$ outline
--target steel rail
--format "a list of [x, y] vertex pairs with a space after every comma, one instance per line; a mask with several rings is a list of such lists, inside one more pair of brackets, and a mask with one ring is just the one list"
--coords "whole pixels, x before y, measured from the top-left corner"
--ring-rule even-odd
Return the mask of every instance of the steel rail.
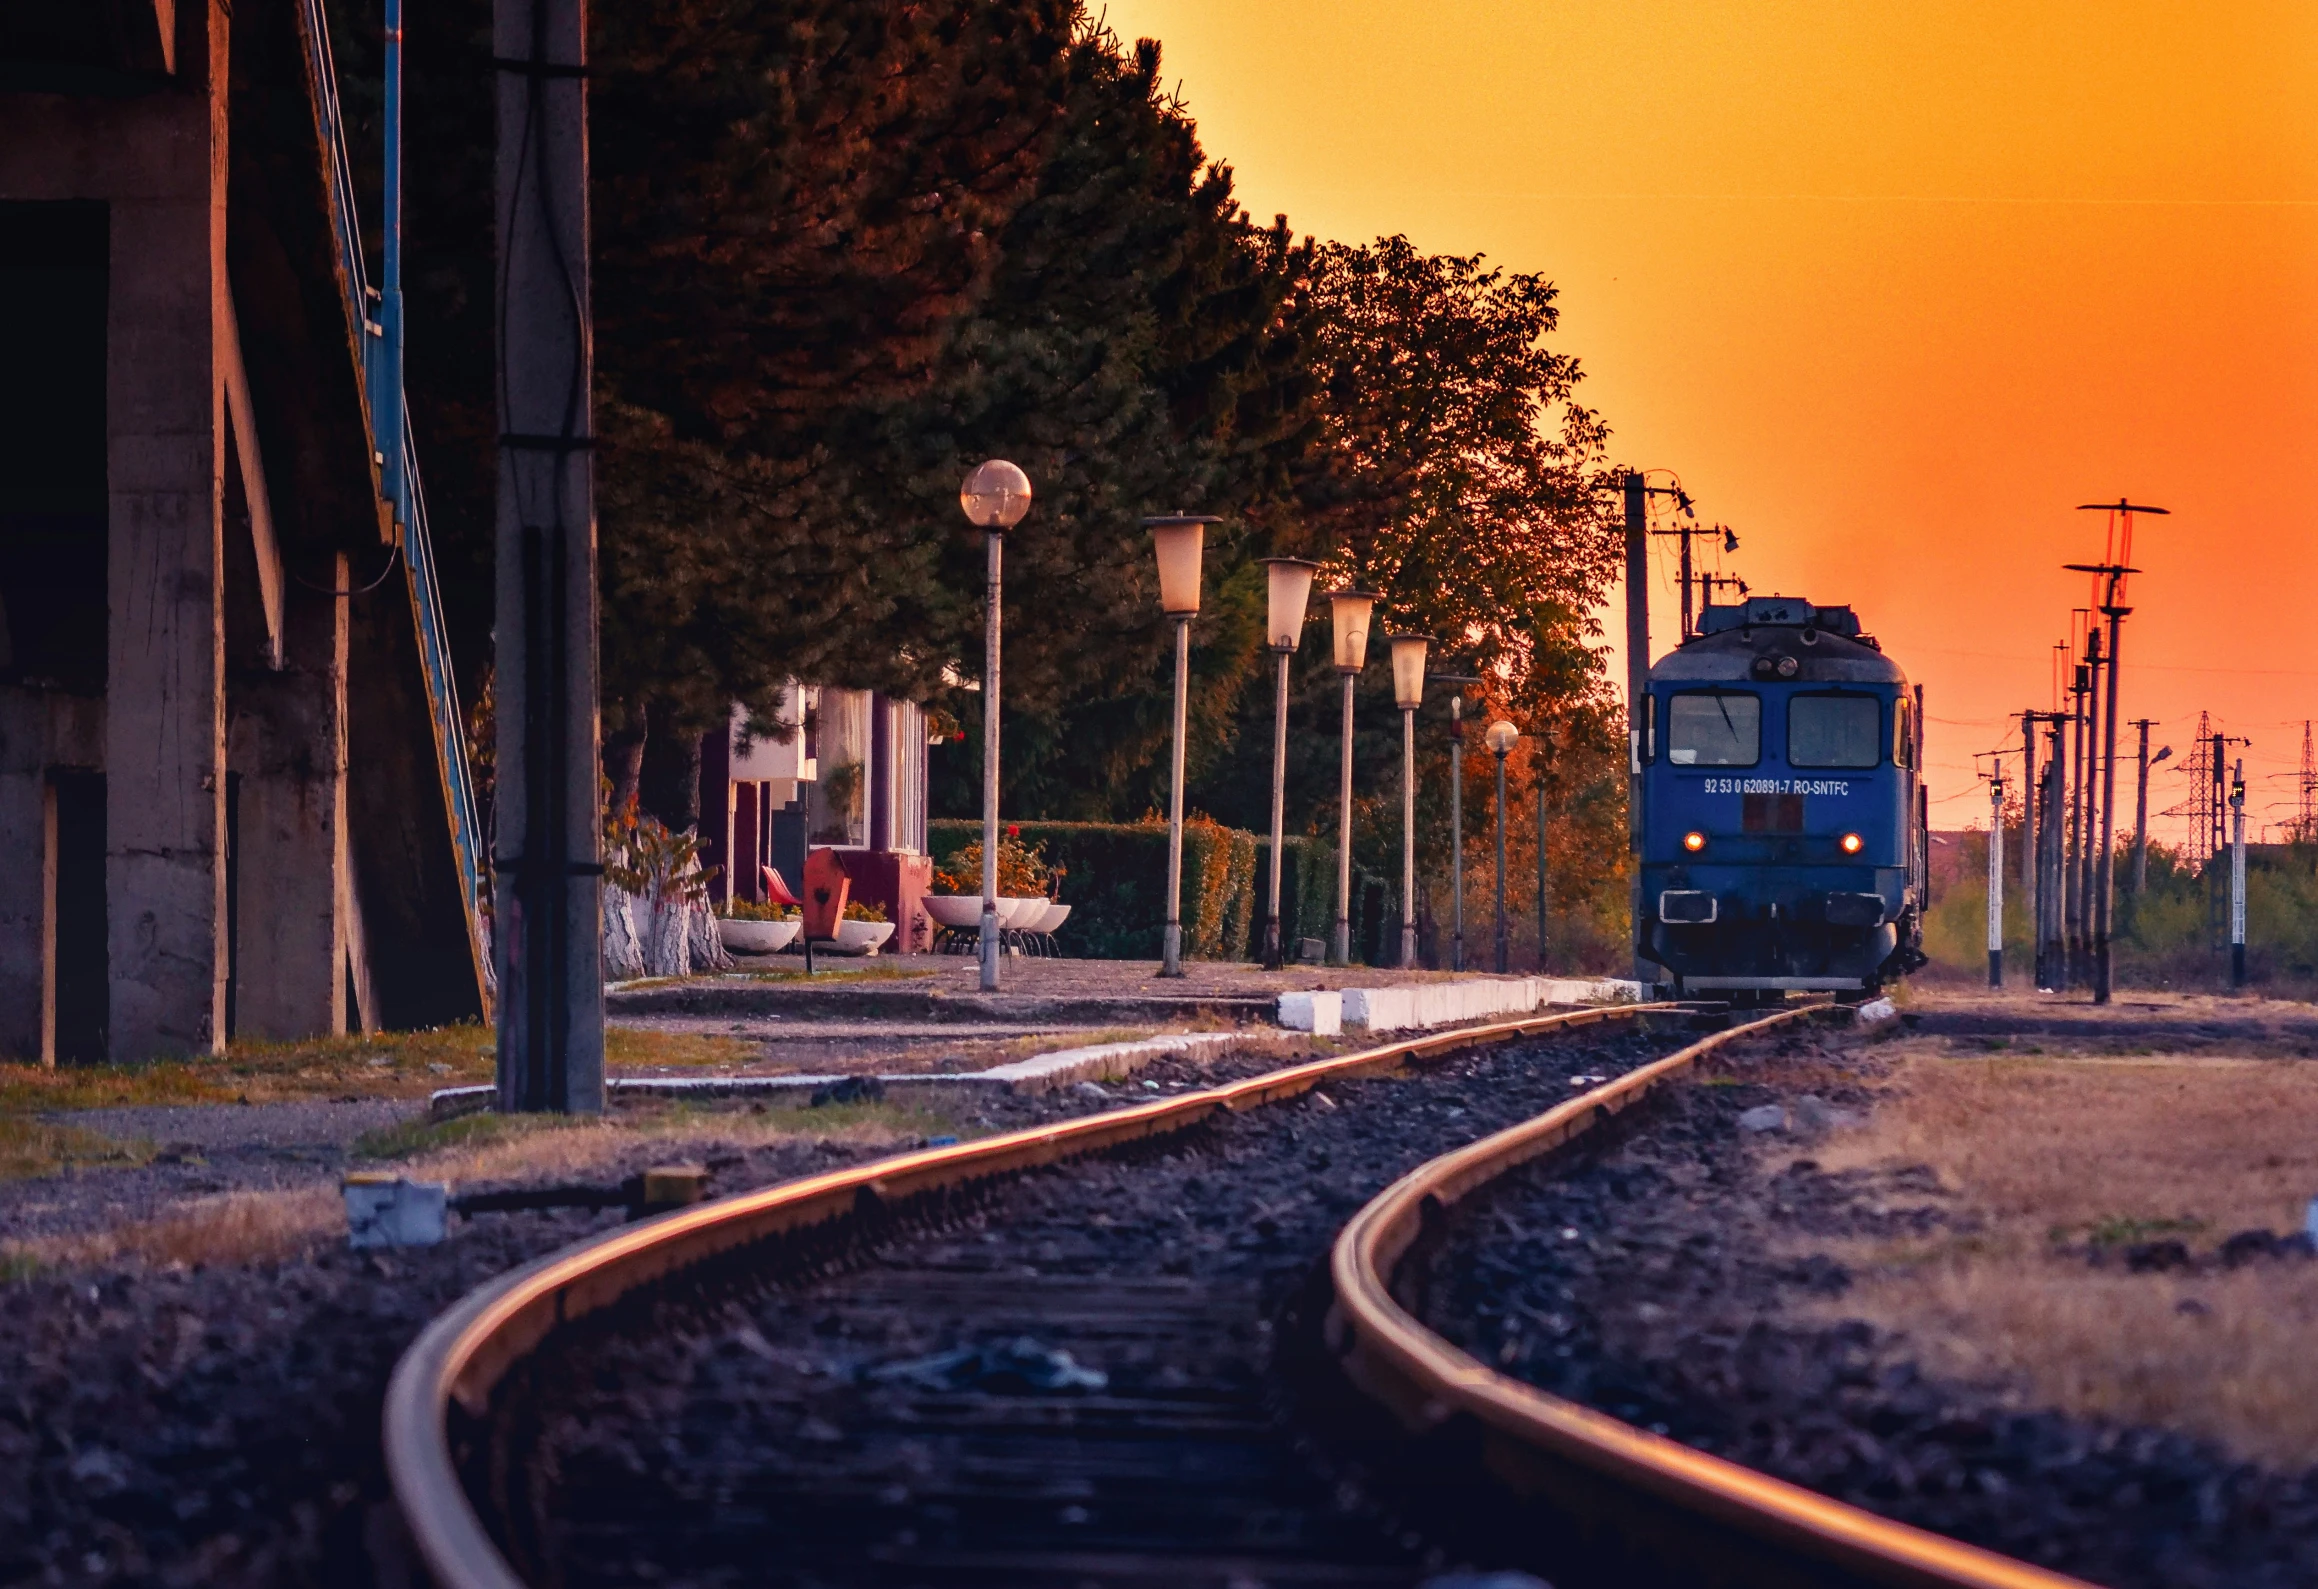
[[642, 1288], [761, 1241], [830, 1224], [909, 1199], [1181, 1132], [1222, 1115], [1301, 1095], [1329, 1080], [1418, 1063], [1476, 1046], [1682, 1008], [1656, 1003], [1583, 1010], [1448, 1031], [1304, 1064], [1176, 1097], [966, 1143], [905, 1153], [707, 1203], [584, 1240], [489, 1281], [436, 1317], [401, 1356], [390, 1380], [382, 1415], [383, 1450], [394, 1496], [416, 1547], [438, 1589], [520, 1589], [523, 1583], [492, 1541], [460, 1481], [449, 1438], [450, 1405], [481, 1417], [501, 1379], [560, 1326], [610, 1306]]
[[1486, 1463], [1499, 1478], [1531, 1491], [1640, 1493], [1675, 1513], [1752, 1547], [1759, 1571], [1747, 1572], [1744, 1552], [1719, 1556], [1706, 1576], [1715, 1582], [1824, 1582], [1829, 1568], [1847, 1581], [1921, 1589], [2093, 1589], [2084, 1581], [1888, 1519], [1704, 1452], [1498, 1373], [1428, 1329], [1398, 1304], [1388, 1283], [1395, 1267], [1447, 1205], [1645, 1099], [1725, 1044], [1843, 1006], [1822, 1005], [1787, 1011], [1715, 1034], [1531, 1119], [1413, 1169], [1358, 1212], [1341, 1232], [1329, 1259], [1335, 1300], [1327, 1331], [1352, 1381], [1415, 1430], [1431, 1430], [1463, 1416], [1479, 1427]]

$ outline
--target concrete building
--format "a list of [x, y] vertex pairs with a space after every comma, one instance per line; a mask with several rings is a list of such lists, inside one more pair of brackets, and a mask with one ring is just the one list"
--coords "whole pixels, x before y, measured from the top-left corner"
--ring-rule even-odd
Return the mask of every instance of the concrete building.
[[879, 906], [896, 925], [895, 949], [929, 948], [933, 931], [920, 905], [932, 882], [927, 838], [928, 726], [920, 705], [876, 692], [816, 686], [792, 686], [774, 724], [758, 727], [737, 709], [726, 730], [704, 739], [701, 781], [704, 861], [720, 870], [710, 886], [717, 901], [763, 899], [762, 867], [776, 869], [792, 891], [800, 888], [806, 856], [811, 849], [833, 850], [850, 880], [852, 900]]
[[464, 771], [439, 731], [444, 681], [432, 673], [408, 527], [382, 506], [362, 372], [361, 275], [327, 57], [311, 0], [64, 0], [0, 9], [0, 1057], [139, 1059], [220, 1050], [229, 1036], [280, 1038], [475, 1017], [485, 1008], [484, 975], [447, 782]]

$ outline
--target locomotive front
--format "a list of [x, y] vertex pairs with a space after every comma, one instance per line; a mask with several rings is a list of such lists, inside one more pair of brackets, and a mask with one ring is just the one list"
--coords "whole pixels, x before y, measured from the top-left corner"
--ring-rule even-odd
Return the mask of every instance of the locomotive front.
[[1868, 990], [1923, 963], [1920, 946], [1927, 863], [1917, 707], [1902, 672], [1861, 629], [1851, 609], [1774, 597], [1708, 608], [1700, 632], [1652, 667], [1643, 739], [1642, 904], [1637, 951], [1666, 969], [1678, 991]]

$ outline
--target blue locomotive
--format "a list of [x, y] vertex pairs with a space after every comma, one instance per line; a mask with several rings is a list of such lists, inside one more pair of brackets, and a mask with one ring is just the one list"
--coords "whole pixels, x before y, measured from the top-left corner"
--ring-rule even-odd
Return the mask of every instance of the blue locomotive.
[[1773, 1002], [1792, 989], [1868, 993], [1923, 964], [1922, 918], [1927, 899], [1927, 805], [1920, 773], [1920, 696], [1848, 608], [1776, 596], [1706, 607], [1700, 631], [1652, 666], [1638, 752], [1642, 810], [1637, 949], [1678, 991], [1727, 993], [1741, 1002]]

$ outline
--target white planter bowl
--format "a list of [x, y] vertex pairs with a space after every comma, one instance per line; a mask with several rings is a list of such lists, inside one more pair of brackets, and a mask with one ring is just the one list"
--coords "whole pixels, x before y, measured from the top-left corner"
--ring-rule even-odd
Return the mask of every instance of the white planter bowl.
[[1002, 930], [1027, 929], [1044, 911], [1049, 902], [1042, 896], [1002, 897], [996, 901], [999, 925]]
[[1069, 904], [1049, 902], [1037, 920], [1027, 925], [1027, 930], [1041, 934], [1050, 935], [1059, 930], [1070, 915], [1073, 907]]
[[770, 921], [725, 918], [718, 921], [720, 939], [727, 949], [754, 954], [776, 953], [793, 941], [801, 928], [798, 920]]
[[924, 897], [923, 904], [929, 917], [938, 927], [956, 930], [978, 930], [980, 921], [981, 901], [979, 896], [928, 895]]
[[837, 938], [826, 946], [830, 952], [849, 955], [873, 955], [894, 932], [894, 923], [845, 920], [838, 923]]

